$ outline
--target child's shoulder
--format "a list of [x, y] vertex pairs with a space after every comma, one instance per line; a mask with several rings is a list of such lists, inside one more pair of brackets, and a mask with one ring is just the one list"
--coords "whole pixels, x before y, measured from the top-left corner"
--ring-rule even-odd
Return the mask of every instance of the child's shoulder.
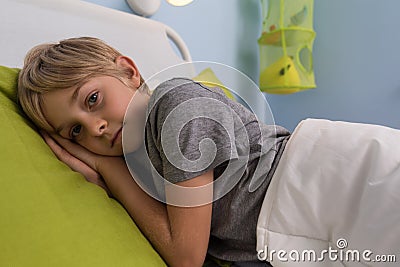
[[160, 83], [155, 89], [154, 92], [160, 92], [167, 91], [175, 89], [185, 87], [182, 89], [186, 89], [197, 85], [197, 83], [189, 78], [177, 77], [178, 78], [173, 78]]
[[159, 97], [168, 93], [172, 93], [170, 92], [174, 90], [174, 94], [192, 94], [198, 96], [204, 95], [208, 95], [211, 93], [219, 93], [219, 90], [214, 90], [216, 89], [205, 86], [201, 83], [188, 78], [174, 78], [163, 82], [159, 84], [155, 90], [154, 89], [153, 94], [155, 97]]
[[156, 105], [158, 106], [161, 105], [165, 107], [172, 107], [177, 105], [187, 100], [200, 97], [217, 98], [225, 97], [222, 90], [218, 88], [210, 88], [205, 86], [200, 83], [187, 78], [174, 78], [161, 83], [158, 85], [156, 89], [153, 91], [148, 105], [152, 107]]

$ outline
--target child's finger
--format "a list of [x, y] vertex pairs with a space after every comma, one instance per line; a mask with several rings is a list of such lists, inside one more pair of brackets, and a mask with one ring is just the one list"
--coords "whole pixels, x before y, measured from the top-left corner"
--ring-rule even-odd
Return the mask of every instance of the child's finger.
[[52, 138], [62, 147], [72, 155], [75, 157], [79, 159], [88, 165], [92, 168], [95, 169], [95, 159], [96, 155], [83, 147], [75, 143], [74, 143], [67, 139], [61, 137], [57, 135], [52, 135]]
[[41, 136], [43, 136], [44, 140], [46, 143], [57, 157], [60, 159], [60, 155], [61, 157], [63, 152], [62, 153], [63, 148], [54, 141], [49, 135], [45, 134]]

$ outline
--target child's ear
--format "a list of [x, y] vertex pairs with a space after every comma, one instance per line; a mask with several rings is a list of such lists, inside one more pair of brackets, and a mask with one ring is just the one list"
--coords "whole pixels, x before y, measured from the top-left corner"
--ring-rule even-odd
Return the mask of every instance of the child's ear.
[[129, 71], [129, 76], [128, 78], [134, 87], [137, 88], [140, 86], [141, 80], [141, 76], [137, 67], [133, 60], [126, 56], [118, 56], [115, 61], [117, 67], [122, 68], [128, 71]]

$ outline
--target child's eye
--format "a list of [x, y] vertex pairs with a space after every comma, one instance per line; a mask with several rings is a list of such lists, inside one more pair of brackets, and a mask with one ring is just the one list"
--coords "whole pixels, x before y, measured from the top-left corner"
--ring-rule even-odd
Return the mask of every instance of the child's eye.
[[74, 138], [76, 137], [80, 134], [81, 130], [81, 125], [76, 125], [78, 126], [74, 126], [71, 131], [71, 135], [73, 139]]
[[98, 93], [96, 93], [98, 92], [94, 93], [91, 95], [90, 96], [88, 99], [88, 103], [89, 107], [93, 106], [97, 101], [98, 97]]

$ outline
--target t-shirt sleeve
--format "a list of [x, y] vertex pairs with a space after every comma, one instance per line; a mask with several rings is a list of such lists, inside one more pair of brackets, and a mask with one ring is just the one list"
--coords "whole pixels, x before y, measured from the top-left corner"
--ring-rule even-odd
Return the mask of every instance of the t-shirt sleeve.
[[146, 139], [149, 158], [155, 170], [166, 180], [173, 183], [181, 182], [198, 176], [227, 161], [237, 158], [237, 150], [235, 142], [235, 126], [240, 120], [218, 94], [195, 82], [189, 82], [180, 83], [157, 99], [149, 114], [146, 129]]

